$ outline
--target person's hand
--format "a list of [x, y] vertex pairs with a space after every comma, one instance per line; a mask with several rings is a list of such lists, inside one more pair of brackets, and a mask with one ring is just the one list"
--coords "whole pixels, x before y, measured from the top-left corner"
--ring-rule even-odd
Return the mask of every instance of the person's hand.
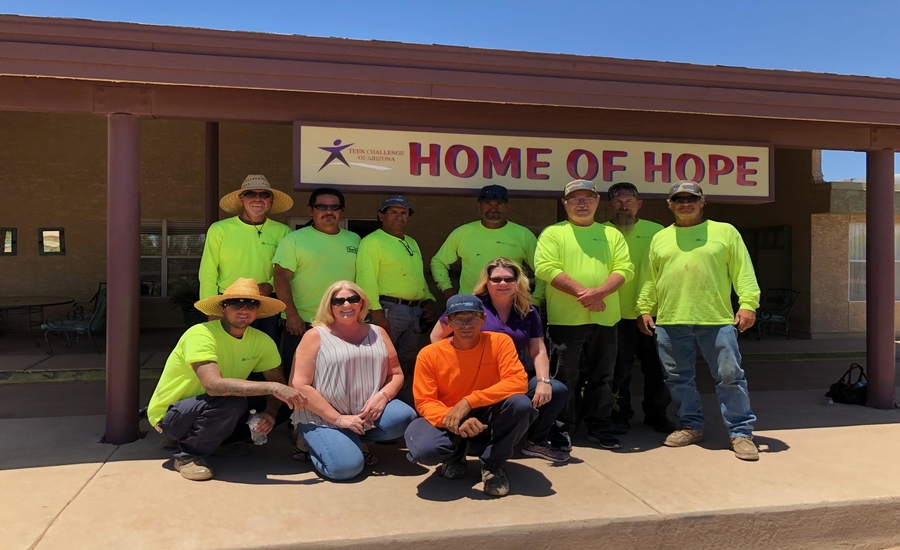
[[305, 324], [299, 315], [289, 315], [286, 317], [285, 328], [289, 334], [296, 336], [302, 336], [305, 331]]
[[435, 309], [435, 304], [433, 300], [427, 300], [421, 304], [422, 310], [422, 317], [426, 322], [431, 323], [436, 319], [437, 315]]
[[372, 323], [384, 329], [389, 336], [391, 334], [391, 330], [390, 323], [385, 314], [383, 310], [372, 310], [371, 315]]
[[293, 410], [302, 410], [306, 408], [307, 402], [307, 398], [300, 393], [300, 391], [290, 386], [275, 382], [271, 382], [274, 386], [271, 394], [288, 405]]
[[442, 426], [451, 432], [458, 435], [459, 433], [459, 427], [463, 420], [469, 412], [471, 412], [472, 408], [466, 400], [462, 399], [446, 414], [442, 421]]
[[595, 288], [587, 288], [577, 294], [576, 298], [582, 306], [593, 312], [600, 312], [605, 311], [606, 307], [604, 300], [607, 295], [598, 288], [594, 287]]
[[532, 404], [534, 408], [538, 408], [549, 402], [552, 396], [552, 388], [550, 384], [538, 381], [535, 390], [535, 394], [532, 400]]
[[379, 392], [377, 392], [367, 400], [360, 412], [359, 415], [366, 423], [374, 424], [381, 416], [389, 401], [386, 395]]
[[457, 294], [457, 291], [451, 287], [452, 288], [445, 289], [443, 292], [445, 299], [448, 299], [454, 295]]
[[257, 425], [256, 431], [262, 434], [267, 434], [274, 428], [275, 424], [275, 419], [270, 413], [266, 412], [262, 412], [257, 415], [259, 419], [259, 423]]
[[223, 317], [222, 316], [211, 314], [209, 315], [208, 316], [208, 321], [216, 321], [221, 319]]
[[653, 330], [656, 326], [651, 315], [647, 314], [643, 314], [638, 316], [637, 321], [637, 325], [639, 330], [643, 333], [650, 336], [654, 336]]
[[751, 310], [739, 309], [735, 316], [734, 324], [740, 332], [743, 332], [754, 325], [756, 318], [755, 312]]
[[274, 290], [273, 286], [269, 283], [259, 283], [258, 288], [261, 295], [267, 297], [271, 295]]
[[475, 417], [466, 419], [459, 427], [458, 433], [461, 437], [466, 438], [474, 437], [484, 431], [488, 427]]
[[362, 435], [366, 432], [366, 422], [362, 419], [360, 415], [340, 415], [335, 424], [338, 427], [344, 429], [348, 429], [357, 434]]

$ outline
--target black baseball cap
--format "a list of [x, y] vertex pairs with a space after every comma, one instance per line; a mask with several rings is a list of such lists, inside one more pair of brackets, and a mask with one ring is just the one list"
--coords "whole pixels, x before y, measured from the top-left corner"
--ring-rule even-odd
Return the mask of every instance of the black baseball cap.
[[498, 185], [489, 185], [482, 188], [479, 193], [478, 202], [497, 200], [505, 203], [508, 202], [508, 191], [505, 187]]

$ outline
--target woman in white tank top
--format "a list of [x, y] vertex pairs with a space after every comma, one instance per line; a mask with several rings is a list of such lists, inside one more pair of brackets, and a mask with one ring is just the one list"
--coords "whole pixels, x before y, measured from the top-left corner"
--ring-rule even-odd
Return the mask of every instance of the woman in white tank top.
[[403, 376], [394, 347], [385, 331], [380, 327], [365, 323], [369, 301], [364, 292], [351, 281], [339, 281], [329, 287], [322, 299], [311, 330], [307, 331], [296, 351], [292, 371], [291, 384], [309, 398], [307, 408], [293, 412], [292, 421], [305, 440], [314, 467], [324, 477], [335, 480], [351, 479], [361, 472], [365, 464], [375, 464], [374, 458], [365, 448], [364, 443], [396, 439], [403, 435], [407, 425], [416, 417], [415, 411], [401, 401], [392, 400], [403, 385]]

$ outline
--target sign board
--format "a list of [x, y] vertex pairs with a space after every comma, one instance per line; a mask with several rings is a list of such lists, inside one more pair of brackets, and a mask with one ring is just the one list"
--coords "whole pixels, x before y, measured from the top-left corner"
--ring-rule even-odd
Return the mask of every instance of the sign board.
[[771, 148], [767, 145], [733, 145], [476, 134], [306, 125], [294, 122], [294, 185], [299, 191], [327, 185], [345, 190], [429, 193], [468, 193], [490, 184], [501, 184], [518, 196], [557, 196], [567, 182], [576, 179], [592, 180], [601, 191], [616, 182], [627, 181], [636, 185], [643, 194], [665, 196], [671, 184], [680, 180], [698, 181], [707, 196], [757, 202], [773, 201], [770, 179]]

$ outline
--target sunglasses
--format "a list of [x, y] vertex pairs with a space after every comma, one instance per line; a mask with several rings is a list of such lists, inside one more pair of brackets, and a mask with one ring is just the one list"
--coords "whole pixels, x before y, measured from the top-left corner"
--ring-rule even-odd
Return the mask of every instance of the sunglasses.
[[332, 297], [330, 302], [332, 306], [341, 306], [345, 304], [345, 303], [356, 304], [361, 302], [361, 295], [353, 295], [348, 297]]
[[497, 284], [504, 283], [515, 283], [518, 279], [515, 277], [490, 277], [489, 279], [491, 283]]
[[316, 204], [311, 207], [322, 212], [329, 211], [329, 210], [334, 212], [342, 210], [344, 208], [343, 205], [337, 204]]
[[255, 192], [257, 191], [248, 191], [241, 194], [241, 198], [256, 198], [269, 199], [273, 197], [272, 193], [265, 191]]
[[229, 307], [236, 310], [239, 310], [245, 307], [249, 310], [257, 310], [260, 306], [260, 301], [257, 300], [240, 298], [241, 299], [233, 299], [225, 300], [220, 304], [224, 308]]
[[676, 196], [671, 198], [670, 201], [674, 203], [679, 204], [692, 203], [699, 202], [701, 198], [700, 196], [692, 195], [688, 195], [686, 196]]

